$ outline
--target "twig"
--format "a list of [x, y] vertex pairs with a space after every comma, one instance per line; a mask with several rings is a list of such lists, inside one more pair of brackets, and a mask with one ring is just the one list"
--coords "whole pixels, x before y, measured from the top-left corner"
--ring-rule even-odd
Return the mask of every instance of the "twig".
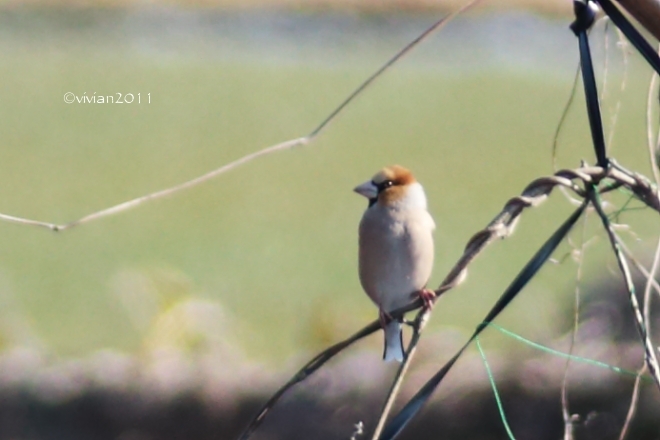
[[[585, 166], [574, 170], [561, 170], [550, 176], [537, 179], [530, 183], [519, 196], [514, 197], [507, 201], [503, 208], [486, 227], [472, 236], [466, 246], [463, 253], [435, 292], [438, 297], [447, 291], [459, 285], [466, 278], [468, 265], [484, 250], [487, 245], [498, 239], [506, 238], [513, 233], [518, 220], [525, 208], [535, 207], [544, 202], [556, 186], [567, 188], [582, 198], [586, 197], [586, 192], [572, 180], [577, 180], [587, 185], [606, 179], [611, 179], [613, 184], [601, 193], [623, 185], [637, 195], [642, 201], [652, 200], [655, 193], [649, 182], [643, 176], [631, 174], [621, 167], [604, 169], [599, 167]], [[325, 350], [313, 358], [272, 396], [262, 407], [238, 439], [245, 440], [257, 429], [272, 408], [289, 389], [307, 378], [333, 357], [352, 344], [380, 329], [379, 321], [374, 321], [347, 339]], [[408, 305], [390, 313], [394, 319], [402, 318], [405, 313], [422, 307], [422, 301], [418, 299]], [[428, 319], [424, 314], [418, 315], [419, 319]], [[416, 340], [411, 348], [416, 347]]]
[[548, 260], [557, 247], [564, 239], [579, 218], [584, 212], [589, 202], [589, 198], [585, 198], [581, 206], [574, 211], [544, 243], [530, 259], [511, 282], [463, 346], [426, 382], [404, 406], [385, 428], [379, 440], [394, 440], [405, 428], [424, 406], [450, 370], [455, 364], [466, 349], [497, 317], [508, 306]]
[[186, 189], [191, 188], [205, 182], [253, 160], [263, 156], [278, 152], [298, 146], [303, 146], [309, 144], [313, 139], [313, 137], [307, 136], [305, 137], [289, 140], [246, 155], [217, 169], [198, 177], [178, 185], [143, 196], [127, 201], [103, 210], [93, 213], [74, 221], [65, 224], [56, 228], [55, 231], [63, 231], [100, 218], [116, 214], [138, 206], [146, 202], [162, 198]]
[[571, 333], [571, 338], [568, 353], [566, 360], [562, 382], [561, 392], [562, 412], [564, 423], [564, 440], [573, 440], [574, 436], [573, 422], [573, 418], [570, 413], [568, 405], [568, 383], [569, 369], [576, 340], [578, 331], [580, 310], [580, 284], [582, 277], [582, 273], [584, 257], [584, 252], [586, 251], [587, 243], [585, 240], [588, 214], [586, 212], [583, 218], [582, 233], [582, 243], [580, 249], [580, 255], [576, 275], [574, 298], [575, 296], [573, 316], [574, 315], [573, 329]]
[[656, 186], [656, 187], [660, 187], [660, 172], [657, 154], [660, 140], [660, 136], [654, 135], [653, 120], [654, 89], [655, 91], [658, 79], [658, 75], [654, 70], [649, 84], [649, 88], [647, 96], [646, 121], [647, 135], [647, 146], [649, 154], [649, 162]]
[[416, 349], [423, 330], [430, 317], [431, 309], [423, 308], [417, 315], [413, 323], [413, 334], [404, 360], [401, 364], [397, 372], [389, 391], [385, 402], [381, 410], [377, 424], [371, 438], [373, 440], [378, 440], [381, 434], [388, 416], [391, 411], [394, 402], [400, 391], [401, 385], [416, 352]]
[[458, 15], [472, 8], [483, 0], [472, 0], [464, 6], [442, 18], [436, 22], [415, 39], [398, 52], [373, 74], [362, 83], [346, 98], [315, 128], [306, 136], [285, 141], [265, 148], [249, 154], [219, 168], [181, 184], [130, 200], [90, 214], [76, 220], [61, 225], [6, 215], [0, 213], [0, 220], [25, 225], [43, 227], [55, 231], [63, 231], [85, 223], [132, 209], [144, 203], [165, 197], [186, 189], [196, 186], [258, 158], [298, 146], [305, 146], [311, 143], [345, 108], [377, 79], [403, 57], [435, 31], [440, 29]]
[[283, 394], [296, 384], [303, 381], [317, 370], [333, 357], [344, 349], [366, 336], [367, 336], [382, 328], [378, 319], [371, 323], [347, 339], [330, 347], [317, 355], [304, 366], [265, 403], [250, 423], [238, 437], [239, 440], [244, 440], [250, 437], [263, 421], [270, 410], [279, 400]]
[[652, 343], [652, 334], [650, 314], [651, 312], [651, 304], [652, 300], [651, 293], [653, 282], [656, 278], [656, 275], [660, 266], [660, 237], [657, 244], [650, 273], [645, 285], [643, 313], [644, 321], [649, 338]]
[[61, 230], [61, 226], [56, 224], [50, 223], [34, 220], [22, 218], [0, 213], [0, 219], [8, 222], [17, 224], [34, 226], [43, 227], [55, 231]]
[[574, 75], [568, 99], [563, 109], [558, 123], [555, 129], [552, 145], [551, 152], [553, 171], [558, 171], [557, 157], [559, 137], [564, 126], [565, 121], [572, 106], [573, 101], [575, 97], [578, 83], [580, 77], [581, 69], [579, 62]]
[[643, 365], [638, 371], [635, 380], [629, 408], [626, 417], [625, 421], [619, 436], [619, 440], [624, 440], [626, 436], [631, 423], [634, 417], [636, 412], [640, 389], [642, 375], [647, 371], [647, 365], [643, 360]]
[[393, 65], [401, 58], [425, 39], [434, 32], [440, 29], [459, 15], [479, 4], [483, 0], [472, 0], [460, 8], [454, 11], [437, 21], [423, 32], [416, 38], [408, 44], [389, 60], [365, 81], [340, 104], [315, 130], [310, 133], [309, 137], [314, 137], [357, 96], [365, 89], [376, 79]]
[[654, 188], [648, 179], [640, 174], [631, 172], [627, 170], [620, 165], [614, 159], [610, 159], [611, 168], [608, 177], [613, 178], [633, 192], [638, 198], [641, 201], [651, 208], [660, 213], [660, 200], [657, 186]]
[[628, 248], [623, 241], [619, 243], [627, 258], [632, 262], [634, 267], [644, 276], [646, 280], [651, 282], [653, 288], [660, 296], [660, 284], [654, 278], [650, 276], [650, 271], [639, 262]]
[[[626, 49], [627, 41], [619, 28], [615, 26], [614, 28], [617, 33], [618, 39], [618, 44], [621, 48], [624, 68], [619, 91], [621, 95], [624, 93], [626, 88], [628, 75], [628, 53]], [[615, 131], [619, 116], [622, 104], [622, 100], [619, 96], [615, 105], [610, 118], [610, 123], [611, 125], [609, 130], [607, 143], [610, 156], [613, 152], [613, 142]], [[605, 101], [604, 97], [606, 93], [605, 88], [605, 84], [603, 84], [603, 95], [601, 98], [601, 102]], [[607, 58], [607, 49], [606, 54], [606, 60]]]
[[645, 350], [645, 360], [650, 373], [654, 379], [660, 390], [660, 370], [654, 348], [650, 340], [638, 302], [635, 293], [635, 289], [627, 262], [620, 245], [620, 240], [612, 228], [610, 223], [602, 208], [597, 190], [590, 193], [591, 202], [601, 219], [610, 240], [611, 245], [628, 291], [630, 304], [635, 317], [638, 332]]
[[364, 433], [364, 425], [362, 421], [360, 421], [354, 425], [354, 431], [352, 435], [350, 440], [358, 440], [358, 437], [361, 437]]
[[[656, 285], [655, 278], [660, 261], [660, 238], [659, 238], [651, 270], [647, 277], [645, 286], [643, 312], [644, 320], [648, 334], [651, 334], [650, 324], [651, 296], [651, 289]], [[631, 401], [624, 424], [618, 440], [624, 440], [636, 412], [640, 389], [642, 375], [646, 372], [647, 368], [645, 361], [640, 369], [639, 368], [635, 381]]]
[[[565, 104], [561, 115], [554, 132], [551, 151], [552, 165], [553, 171], [558, 171], [558, 157], [559, 137], [563, 128], [573, 103], [576, 94], [579, 78], [580, 80], [581, 68], [580, 62], [578, 64], [574, 76], [568, 99]], [[560, 186], [560, 190], [567, 200], [571, 203], [576, 206], [580, 204], [580, 201], [570, 195], [566, 188]]]

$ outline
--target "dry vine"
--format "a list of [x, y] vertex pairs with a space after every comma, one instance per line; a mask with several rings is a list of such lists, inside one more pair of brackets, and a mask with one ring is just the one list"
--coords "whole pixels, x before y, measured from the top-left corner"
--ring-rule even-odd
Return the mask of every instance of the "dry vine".
[[384, 73], [429, 36], [459, 15], [479, 4], [483, 0], [471, 0], [467, 4], [438, 20], [412, 41], [405, 46], [362, 83], [349, 95], [311, 132], [305, 136], [285, 141], [265, 148], [249, 154], [205, 174], [180, 184], [118, 204], [64, 224], [58, 224], [23, 218], [0, 213], [0, 220], [23, 225], [42, 227], [56, 232], [64, 231], [89, 222], [105, 217], [129, 210], [150, 201], [160, 199], [201, 184], [258, 158], [300, 146], [306, 146], [316, 139], [323, 130], [356, 98]]
[[[551, 176], [536, 179], [527, 186], [519, 196], [514, 197], [507, 201], [503, 208], [485, 228], [473, 235], [467, 244], [463, 253], [435, 292], [438, 297], [449, 290], [459, 285], [466, 278], [468, 265], [493, 241], [511, 236], [522, 213], [526, 208], [538, 206], [545, 201], [555, 187], [562, 187], [570, 190], [583, 199], [590, 193], [584, 188], [606, 183], [600, 193], [605, 193], [622, 187], [628, 190], [653, 209], [660, 213], [660, 203], [657, 190], [644, 176], [629, 172], [612, 161], [615, 165], [606, 169], [595, 166], [585, 166], [572, 170], [561, 170]], [[325, 350], [313, 358], [271, 397], [263, 406], [238, 438], [240, 440], [247, 440], [264, 420], [270, 411], [284, 394], [295, 385], [306, 379], [333, 357], [357, 341], [381, 329], [377, 319], [347, 339]], [[413, 337], [409, 345], [405, 362], [401, 364], [380, 415], [377, 427], [372, 435], [372, 439], [378, 439], [404, 376], [413, 357], [422, 331], [432, 310], [421, 309], [413, 322]], [[402, 317], [405, 313], [423, 307], [420, 299], [391, 313], [394, 318]], [[656, 367], [651, 373], [660, 388], [660, 376]]]
[[[611, 167], [583, 166], [574, 170], [561, 170], [550, 176], [534, 180], [522, 191], [521, 195], [510, 199], [490, 223], [469, 240], [463, 253], [436, 291], [437, 297], [457, 286], [466, 278], [468, 265], [493, 241], [508, 237], [513, 233], [522, 213], [526, 208], [535, 207], [544, 202], [556, 186], [572, 192], [595, 208], [603, 223], [630, 294], [630, 302], [645, 350], [645, 363], [656, 384], [660, 389], [660, 369], [655, 351], [648, 334], [648, 309], [650, 286], [658, 287], [653, 278], [659, 260], [657, 251], [651, 273], [646, 272], [648, 279], [643, 313], [637, 302], [623, 246], [603, 211], [599, 195], [617, 188], [624, 188], [649, 207], [660, 213], [660, 200], [658, 196], [657, 183], [660, 179], [657, 169], [653, 166], [656, 188], [644, 176], [627, 170], [610, 159]], [[100, 218], [126, 211], [150, 201], [165, 197], [200, 184], [260, 157], [296, 147], [308, 145], [358, 96], [374, 81], [417, 45], [456, 16], [478, 4], [481, 0], [473, 0], [465, 6], [435, 23], [400, 51], [357, 88], [308, 135], [276, 144], [247, 155], [201, 176], [175, 186], [127, 201], [64, 224], [57, 224], [0, 214], [0, 220], [19, 224], [42, 227], [55, 231], [63, 231]], [[282, 396], [295, 385], [305, 380], [333, 357], [359, 340], [379, 330], [381, 324], [376, 320], [345, 340], [327, 349], [312, 359], [302, 368], [267, 401], [240, 436], [241, 440], [248, 439], [261, 424]], [[431, 313], [431, 309], [421, 309], [412, 323], [413, 335], [408, 348], [406, 359], [399, 368], [379, 416], [379, 420], [372, 434], [372, 440], [380, 438], [391, 409], [413, 358], [422, 333]], [[397, 318], [422, 306], [421, 299], [392, 313], [393, 317]], [[648, 148], [653, 163], [656, 151]], [[555, 148], [558, 135], [558, 131], [555, 136]], [[640, 271], [639, 263], [634, 262]]]

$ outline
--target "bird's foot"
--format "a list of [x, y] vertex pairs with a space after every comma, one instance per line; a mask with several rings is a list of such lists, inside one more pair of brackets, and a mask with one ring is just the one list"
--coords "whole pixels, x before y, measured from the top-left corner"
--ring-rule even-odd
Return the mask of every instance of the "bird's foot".
[[414, 293], [413, 292], [413, 297], [418, 297], [422, 300], [424, 308], [431, 310], [433, 309], [434, 302], [437, 296], [433, 290], [427, 289], [426, 288]]
[[393, 320], [393, 317], [387, 312], [381, 309], [379, 309], [379, 320], [382, 327], [383, 328], [385, 328], [387, 324]]

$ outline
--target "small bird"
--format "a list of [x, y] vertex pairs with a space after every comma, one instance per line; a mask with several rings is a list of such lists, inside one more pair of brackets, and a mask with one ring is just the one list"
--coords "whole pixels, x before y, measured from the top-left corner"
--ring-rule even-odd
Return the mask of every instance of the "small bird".
[[397, 165], [382, 168], [371, 180], [356, 187], [354, 191], [368, 198], [369, 204], [359, 225], [359, 275], [362, 287], [379, 309], [379, 316], [385, 332], [385, 345], [383, 357], [385, 361], [395, 360], [401, 362], [404, 358], [401, 325], [401, 321], [392, 319], [389, 313], [410, 303], [420, 296], [427, 307], [431, 307], [436, 293], [425, 288], [432, 272], [434, 256], [433, 232], [436, 224], [427, 210], [427, 202], [424, 190], [408, 169]]

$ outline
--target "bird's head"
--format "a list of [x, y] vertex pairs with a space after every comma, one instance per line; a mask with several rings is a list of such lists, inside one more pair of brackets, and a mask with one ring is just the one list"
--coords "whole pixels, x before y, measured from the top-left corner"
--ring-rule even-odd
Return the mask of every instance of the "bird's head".
[[368, 198], [370, 207], [377, 203], [382, 206], [391, 207], [409, 207], [426, 208], [426, 199], [423, 188], [408, 169], [398, 165], [392, 165], [382, 169], [372, 177], [372, 179], [354, 188], [355, 192]]

